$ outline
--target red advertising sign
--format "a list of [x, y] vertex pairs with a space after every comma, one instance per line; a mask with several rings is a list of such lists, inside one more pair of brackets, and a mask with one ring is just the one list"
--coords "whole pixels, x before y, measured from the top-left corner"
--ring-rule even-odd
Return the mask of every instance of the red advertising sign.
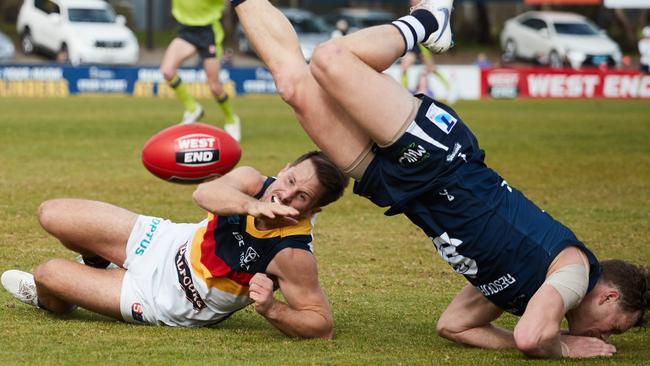
[[529, 98], [639, 98], [650, 99], [650, 75], [645, 75], [635, 71], [600, 71], [596, 69], [579, 71], [568, 69], [559, 70], [542, 68], [527, 68], [523, 69], [490, 69], [482, 70], [481, 77], [481, 97], [506, 98], [522, 97]]

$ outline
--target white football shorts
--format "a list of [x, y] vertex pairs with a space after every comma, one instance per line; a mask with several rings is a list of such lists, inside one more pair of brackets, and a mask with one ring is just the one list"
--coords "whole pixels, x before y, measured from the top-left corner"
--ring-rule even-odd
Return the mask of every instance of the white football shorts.
[[161, 218], [148, 216], [139, 216], [130, 235], [126, 248], [126, 260], [123, 267], [127, 269], [122, 285], [120, 303], [122, 317], [127, 322], [139, 324], [151, 324], [177, 326], [196, 326], [205, 325], [200, 319], [210, 319], [214, 320], [215, 314], [208, 309], [203, 309], [202, 314], [196, 314], [191, 303], [186, 298], [185, 292], [180, 286], [178, 273], [175, 264], [175, 258], [181, 248], [185, 245], [190, 246], [194, 235], [200, 227], [207, 225], [207, 220], [197, 224], [178, 224]]

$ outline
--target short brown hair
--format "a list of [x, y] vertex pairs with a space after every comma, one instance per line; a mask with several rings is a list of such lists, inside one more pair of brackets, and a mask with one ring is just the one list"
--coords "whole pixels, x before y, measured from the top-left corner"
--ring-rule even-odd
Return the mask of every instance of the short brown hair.
[[312, 151], [302, 155], [289, 165], [294, 166], [306, 160], [310, 160], [314, 166], [317, 178], [324, 190], [316, 203], [316, 207], [323, 207], [330, 203], [339, 199], [343, 194], [349, 182], [349, 178], [321, 151]]
[[641, 316], [634, 326], [645, 326], [648, 321], [646, 314], [647, 309], [650, 307], [650, 272], [648, 268], [643, 266], [633, 264], [622, 260], [613, 259], [609, 260], [601, 261], [602, 271], [601, 280], [614, 286], [621, 292], [621, 306], [622, 310], [630, 312], [641, 311]]

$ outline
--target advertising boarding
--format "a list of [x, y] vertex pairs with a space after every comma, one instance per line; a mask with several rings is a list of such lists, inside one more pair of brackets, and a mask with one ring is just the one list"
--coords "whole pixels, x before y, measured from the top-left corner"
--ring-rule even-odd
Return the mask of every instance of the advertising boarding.
[[[62, 97], [83, 94], [124, 94], [139, 97], [171, 97], [173, 92], [166, 82], [157, 66], [133, 67], [117, 67], [93, 65], [76, 67], [55, 65], [18, 65], [0, 65], [0, 97]], [[249, 67], [247, 68], [225, 68], [221, 70], [220, 77], [227, 92], [231, 94], [264, 93], [276, 93], [276, 87], [269, 72], [263, 67]], [[189, 92], [199, 98], [211, 98], [212, 96], [206, 81], [206, 76], [202, 68], [182, 68], [178, 72]]]
[[582, 98], [602, 98], [625, 99], [629, 98], [650, 99], [650, 75], [641, 74], [637, 71], [610, 70], [602, 71], [597, 69], [589, 70], [530, 68], [495, 68], [481, 71], [481, 93], [482, 97], [499, 98], [569, 98], [573, 99]]

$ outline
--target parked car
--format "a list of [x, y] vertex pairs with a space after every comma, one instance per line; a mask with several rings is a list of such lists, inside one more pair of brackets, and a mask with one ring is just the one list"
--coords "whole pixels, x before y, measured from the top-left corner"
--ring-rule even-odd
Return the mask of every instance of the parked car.
[[82, 63], [122, 64], [134, 63], [138, 60], [139, 46], [136, 38], [132, 31], [125, 26], [126, 20], [123, 15], [116, 15], [112, 7], [104, 1], [100, 0], [25, 0], [18, 14], [17, 29], [20, 35], [22, 51], [27, 55], [39, 50], [56, 55], [61, 61], [68, 61], [74, 65]]
[[15, 56], [15, 49], [13, 44], [10, 38], [5, 35], [4, 33], [0, 32], [0, 62], [7, 62], [12, 60]]
[[381, 10], [374, 10], [362, 8], [343, 8], [331, 13], [325, 15], [324, 18], [330, 26], [334, 26], [338, 20], [342, 19], [348, 22], [349, 32], [351, 32], [372, 26], [390, 23], [397, 18], [393, 13]]
[[506, 21], [500, 38], [505, 60], [518, 58], [534, 60], [555, 68], [561, 67], [567, 64], [575, 68], [583, 66], [598, 66], [604, 64], [611, 66], [619, 65], [622, 57], [619, 46], [600, 29], [585, 17], [572, 13], [543, 11], [529, 11]]
[[[288, 19], [296, 31], [302, 52], [306, 60], [310, 60], [314, 50], [319, 44], [329, 39], [331, 30], [323, 19], [319, 16], [309, 11], [295, 8], [278, 8]], [[253, 53], [254, 51], [240, 26], [238, 29], [239, 51], [247, 53]]]

